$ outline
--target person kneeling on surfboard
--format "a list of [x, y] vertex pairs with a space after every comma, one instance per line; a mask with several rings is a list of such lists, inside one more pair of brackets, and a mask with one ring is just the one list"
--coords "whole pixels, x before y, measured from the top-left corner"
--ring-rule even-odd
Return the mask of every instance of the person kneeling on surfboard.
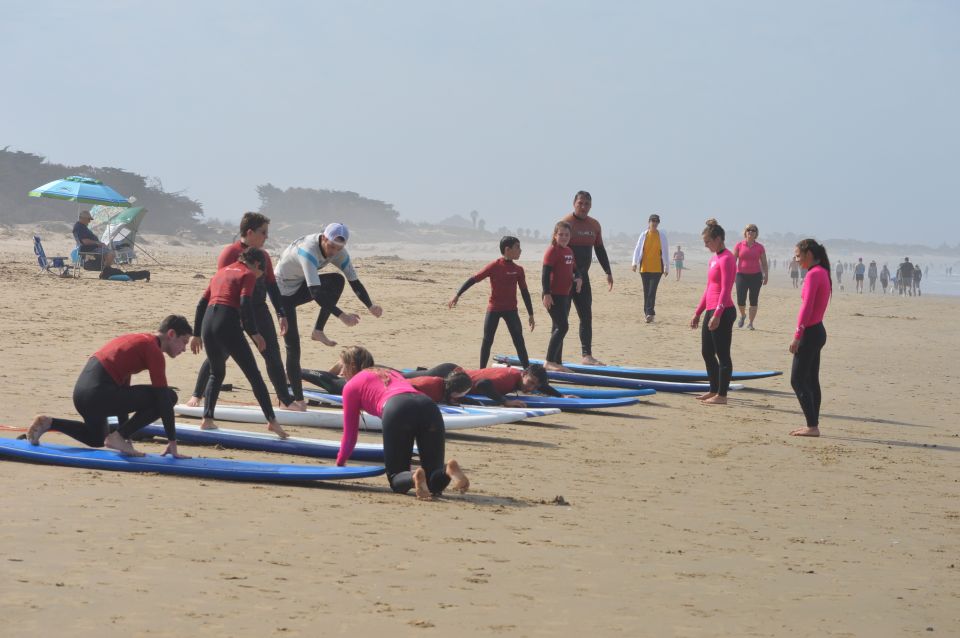
[[528, 393], [537, 392], [555, 397], [563, 397], [561, 393], [549, 385], [546, 371], [542, 364], [534, 364], [523, 370], [507, 367], [485, 368], [477, 370], [464, 369], [454, 363], [444, 363], [429, 369], [408, 372], [403, 375], [408, 378], [427, 377], [445, 377], [457, 370], [461, 370], [467, 374], [473, 383], [473, 391], [486, 396], [498, 404], [507, 407], [527, 407], [523, 401], [516, 399], [509, 399], [506, 395], [510, 393], [520, 391]]
[[[435, 495], [440, 495], [452, 480], [455, 491], [466, 492], [470, 482], [455, 459], [444, 462], [445, 432], [444, 421], [438, 407], [430, 398], [419, 392], [397, 371], [374, 366], [373, 356], [364, 347], [352, 346], [341, 352], [342, 374], [347, 381], [343, 394], [343, 433], [336, 465], [343, 466], [350, 457], [357, 443], [360, 410], [381, 418], [386, 472], [392, 491], [405, 494], [412, 488], [420, 500], [429, 500]], [[411, 472], [411, 460], [416, 442], [421, 467]]]
[[[160, 418], [163, 424], [168, 443], [163, 455], [170, 454], [175, 458], [189, 458], [178, 453], [173, 407], [177, 402], [177, 395], [167, 384], [164, 354], [174, 359], [184, 351], [193, 332], [186, 317], [170, 314], [161, 323], [156, 333], [126, 334], [111, 340], [91, 356], [76, 382], [73, 395], [74, 404], [83, 421], [69, 420], [40, 415], [35, 418], [26, 435], [32, 445], [38, 445], [42, 435], [49, 430], [61, 432], [91, 447], [106, 447], [114, 449], [127, 456], [145, 456], [133, 447], [129, 439], [138, 430]], [[150, 372], [150, 385], [130, 385], [131, 377], [145, 370]], [[119, 429], [108, 433], [109, 416], [118, 416]]]

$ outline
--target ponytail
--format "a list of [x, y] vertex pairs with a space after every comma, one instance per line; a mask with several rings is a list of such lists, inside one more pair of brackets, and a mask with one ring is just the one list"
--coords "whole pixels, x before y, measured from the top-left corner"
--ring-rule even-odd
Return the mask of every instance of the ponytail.
[[354, 374], [364, 370], [371, 369], [383, 383], [385, 387], [388, 386], [390, 381], [389, 370], [385, 368], [375, 366], [373, 355], [365, 348], [361, 346], [351, 346], [344, 349], [340, 355], [341, 363], [349, 367], [355, 371]]
[[711, 239], [716, 239], [718, 238], [725, 242], [725, 231], [719, 224], [715, 218], [710, 218], [705, 222], [706, 226], [702, 232], [702, 236], [708, 237]]

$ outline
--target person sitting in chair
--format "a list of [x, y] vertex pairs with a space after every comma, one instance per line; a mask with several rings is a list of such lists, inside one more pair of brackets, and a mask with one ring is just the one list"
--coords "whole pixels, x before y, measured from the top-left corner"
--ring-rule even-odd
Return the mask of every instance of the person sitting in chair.
[[83, 265], [87, 270], [100, 270], [100, 279], [107, 279], [114, 275], [125, 274], [132, 280], [146, 279], [150, 281], [150, 272], [145, 270], [141, 271], [130, 271], [125, 273], [118, 269], [113, 267], [116, 258], [116, 254], [110, 247], [99, 240], [95, 233], [89, 229], [89, 225], [93, 218], [89, 210], [84, 210], [79, 213], [78, 219], [73, 228], [73, 235], [77, 244], [78, 251], [83, 254], [95, 255], [94, 259]]

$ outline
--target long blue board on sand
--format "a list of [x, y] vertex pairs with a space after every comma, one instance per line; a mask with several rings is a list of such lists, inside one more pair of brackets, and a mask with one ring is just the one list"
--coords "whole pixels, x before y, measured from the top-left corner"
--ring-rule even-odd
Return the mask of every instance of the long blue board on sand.
[[152, 454], [141, 457], [126, 457], [113, 450], [63, 446], [44, 442], [36, 446], [25, 440], [0, 438], [0, 456], [30, 462], [89, 469], [167, 474], [202, 478], [273, 482], [304, 482], [309, 481], [355, 479], [382, 475], [386, 470], [381, 466], [331, 466], [279, 464], [203, 458], [179, 459]]
[[656, 390], [652, 388], [592, 388], [563, 386], [555, 388], [563, 394], [586, 399], [610, 399], [651, 396], [656, 394]]
[[[705, 370], [691, 370], [625, 367], [617, 366], [591, 366], [573, 363], [562, 363], [566, 367], [576, 373], [594, 375], [675, 382], [705, 382], [708, 378]], [[736, 371], [732, 373], [731, 379], [740, 381], [747, 380], [765, 378], [781, 375], [781, 371]], [[513, 356], [497, 355], [493, 358], [498, 362], [513, 366], [521, 365], [519, 359]], [[543, 364], [545, 361], [530, 359], [531, 363]]]
[[[560, 405], [534, 405], [528, 403], [527, 408], [501, 408], [489, 400], [484, 406], [454, 405], [438, 404], [441, 413], [445, 415], [467, 416], [471, 415], [480, 416], [502, 413], [508, 413], [529, 418], [533, 418], [555, 414]], [[303, 390], [304, 398], [334, 406], [342, 406], [343, 396], [307, 390]]]
[[[634, 397], [603, 399], [595, 399], [556, 397], [537, 395], [508, 395], [508, 399], [523, 401], [530, 408], [542, 408], [551, 407], [569, 411], [578, 410], [603, 409], [636, 405], [640, 401]], [[496, 405], [495, 401], [484, 395], [471, 394], [466, 397], [483, 405]]]
[[[287, 454], [320, 458], [336, 458], [340, 448], [340, 441], [295, 437], [281, 439], [272, 433], [219, 428], [215, 430], [202, 430], [197, 426], [177, 423], [176, 427], [178, 442], [190, 445], [220, 445], [226, 448]], [[362, 461], [382, 462], [384, 458], [383, 445], [358, 443], [351, 456], [351, 460]], [[151, 424], [138, 431], [137, 436], [165, 437], [164, 427], [159, 424]]]
[[[659, 392], [705, 392], [710, 388], [706, 383], [686, 383], [612, 377], [574, 373], [547, 371], [548, 378], [552, 381], [583, 385], [633, 389], [652, 388]], [[743, 384], [730, 384], [730, 390], [743, 390]], [[555, 387], [559, 392], [566, 393], [566, 387]]]

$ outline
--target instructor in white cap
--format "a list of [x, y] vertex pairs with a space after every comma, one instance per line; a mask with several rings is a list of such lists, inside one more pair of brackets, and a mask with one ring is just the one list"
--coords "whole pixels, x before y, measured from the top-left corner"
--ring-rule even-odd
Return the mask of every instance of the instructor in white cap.
[[[300, 340], [297, 317], [297, 307], [313, 300], [321, 307], [311, 338], [328, 346], [335, 346], [336, 342], [325, 336], [324, 329], [331, 314], [337, 317], [347, 326], [355, 326], [361, 318], [356, 314], [343, 312], [337, 305], [343, 290], [345, 277], [359, 300], [365, 305], [374, 317], [382, 316], [382, 308], [372, 302], [368, 293], [359, 279], [345, 246], [349, 237], [349, 229], [343, 223], [331, 223], [326, 226], [322, 232], [301, 237], [290, 244], [283, 252], [275, 268], [275, 274], [288, 324], [284, 338], [286, 349], [286, 370], [294, 400], [303, 401]], [[331, 273], [320, 274], [320, 270], [329, 264], [337, 268], [344, 274]]]

